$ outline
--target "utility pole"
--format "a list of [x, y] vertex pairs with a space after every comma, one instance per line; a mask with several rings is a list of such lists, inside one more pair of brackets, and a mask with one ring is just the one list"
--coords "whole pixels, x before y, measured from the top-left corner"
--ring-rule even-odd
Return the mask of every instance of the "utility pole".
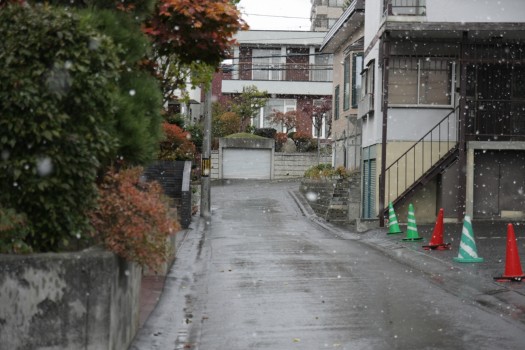
[[211, 121], [212, 117], [211, 108], [212, 97], [211, 84], [205, 88], [204, 115], [204, 130], [202, 151], [201, 170], [201, 195], [200, 216], [206, 219], [211, 219], [211, 188], [210, 184], [211, 168]]

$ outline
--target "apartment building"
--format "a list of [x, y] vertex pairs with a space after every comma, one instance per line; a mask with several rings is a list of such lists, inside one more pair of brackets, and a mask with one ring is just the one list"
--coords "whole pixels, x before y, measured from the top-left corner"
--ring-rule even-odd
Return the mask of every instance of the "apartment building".
[[362, 218], [377, 219], [382, 226], [385, 222], [386, 209], [390, 201], [403, 214], [408, 203], [415, 203], [419, 221], [433, 222], [439, 208], [445, 208], [445, 217], [451, 220], [461, 220], [466, 213], [476, 219], [525, 218], [525, 2], [517, 0], [483, 1], [468, 0], [366, 0], [365, 10], [364, 57], [360, 100], [358, 106], [358, 117], [362, 123]]
[[311, 0], [311, 31], [320, 31], [325, 32], [329, 30], [337, 21], [343, 12], [343, 7], [346, 0]]
[[354, 0], [326, 35], [321, 46], [321, 52], [333, 54], [334, 58], [334, 74], [332, 90], [333, 96], [333, 101], [331, 131], [333, 163], [334, 167], [343, 166], [348, 169], [353, 170], [360, 169], [361, 161], [361, 120], [357, 116], [358, 112], [357, 108], [361, 91], [361, 74], [363, 66], [364, 18], [364, 0]]
[[251, 30], [237, 33], [235, 37], [238, 44], [234, 49], [231, 64], [223, 66], [223, 70], [219, 80], [215, 79], [214, 85], [215, 95], [220, 95], [227, 98], [242, 93], [244, 88], [248, 86], [255, 86], [260, 91], [267, 91], [269, 98], [267, 104], [252, 119], [252, 125], [258, 128], [271, 127], [275, 128], [279, 131], [285, 131], [281, 126], [271, 124], [270, 117], [275, 110], [283, 112], [298, 111], [298, 122], [296, 130], [323, 139], [328, 137], [329, 131], [328, 114], [323, 119], [323, 125], [319, 132], [313, 126], [312, 116], [308, 114], [309, 107], [331, 99], [333, 60], [332, 55], [323, 53], [319, 51], [325, 33], [304, 31], [285, 31]]

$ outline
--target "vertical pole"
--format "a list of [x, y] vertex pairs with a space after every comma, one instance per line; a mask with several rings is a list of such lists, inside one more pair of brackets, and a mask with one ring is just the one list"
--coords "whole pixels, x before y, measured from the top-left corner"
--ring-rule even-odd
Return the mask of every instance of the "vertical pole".
[[322, 125], [322, 119], [320, 120], [317, 119], [316, 121], [317, 135], [317, 165], [321, 164], [320, 163], [320, 133]]
[[465, 213], [465, 209], [467, 188], [466, 189], [467, 181], [467, 164], [466, 141], [467, 112], [466, 105], [467, 75], [467, 66], [465, 60], [465, 52], [467, 48], [468, 36], [468, 32], [463, 32], [461, 48], [460, 73], [460, 85], [459, 108], [459, 120], [458, 127], [459, 149], [458, 166], [459, 170], [458, 177], [458, 189], [456, 209], [458, 221], [461, 222]]
[[205, 92], [204, 111], [204, 132], [203, 139], [201, 172], [201, 195], [200, 216], [206, 219], [211, 219], [211, 188], [210, 184], [211, 168], [211, 104], [212, 98], [211, 83], [206, 88]]
[[386, 191], [386, 167], [387, 145], [388, 107], [388, 94], [389, 72], [390, 42], [389, 33], [385, 31], [383, 41], [383, 65], [382, 94], [382, 126], [381, 171], [379, 185], [379, 219], [380, 227], [385, 227], [385, 220], [384, 216]]

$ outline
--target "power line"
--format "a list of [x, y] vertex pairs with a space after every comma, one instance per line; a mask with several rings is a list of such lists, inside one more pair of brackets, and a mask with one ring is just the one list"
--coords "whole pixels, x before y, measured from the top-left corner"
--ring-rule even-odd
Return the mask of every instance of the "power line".
[[286, 16], [281, 16], [271, 15], [259, 14], [243, 13], [244, 15], [253, 16], [266, 17], [279, 18], [296, 19], [303, 19], [310, 20], [310, 18], [308, 17], [304, 17]]

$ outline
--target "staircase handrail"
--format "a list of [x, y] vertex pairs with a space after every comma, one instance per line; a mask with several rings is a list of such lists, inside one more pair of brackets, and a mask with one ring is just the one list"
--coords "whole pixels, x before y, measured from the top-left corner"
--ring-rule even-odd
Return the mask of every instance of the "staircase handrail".
[[[417, 141], [406, 151], [399, 157], [394, 161], [385, 169], [385, 173], [396, 163], [397, 163], [404, 157], [413, 149], [420, 143], [429, 135], [433, 133], [433, 131], [441, 125], [446, 119], [449, 119], [450, 115], [454, 113], [458, 110], [459, 106], [453, 110], [448, 113], [444, 118], [422, 137]], [[449, 142], [449, 140], [447, 137], [447, 142]]]
[[[391, 193], [390, 192], [390, 172], [393, 167], [396, 166], [398, 170], [396, 177], [396, 198], [413, 184], [417, 182], [425, 173], [441, 160], [441, 158], [451, 151], [455, 146], [450, 147], [450, 119], [451, 115], [455, 114], [459, 107], [458, 105], [443, 118], [431, 129], [385, 169], [384, 175], [385, 191], [385, 199], [387, 203], [390, 202]], [[414, 159], [413, 163], [414, 173], [411, 184], [407, 184], [408, 174], [405, 170], [404, 176], [405, 184], [403, 189], [399, 189], [400, 182], [399, 171], [399, 163], [406, 158], [405, 165], [407, 169], [409, 157], [408, 156], [410, 152], [414, 152]], [[422, 143], [422, 168], [420, 176], [416, 179], [416, 156], [416, 147]], [[439, 143], [438, 156], [437, 160], [433, 163], [433, 155], [432, 144], [433, 140], [432, 136], [436, 129], [439, 129], [438, 139]], [[430, 158], [431, 160], [428, 169], [425, 169], [424, 152], [424, 143], [428, 138], [430, 134]], [[447, 147], [446, 151], [441, 155], [441, 127], [447, 121], [447, 140], [446, 138]], [[456, 139], [454, 144], [457, 145], [458, 141], [458, 129], [456, 126]], [[386, 186], [387, 178], [388, 180], [388, 190]]]

